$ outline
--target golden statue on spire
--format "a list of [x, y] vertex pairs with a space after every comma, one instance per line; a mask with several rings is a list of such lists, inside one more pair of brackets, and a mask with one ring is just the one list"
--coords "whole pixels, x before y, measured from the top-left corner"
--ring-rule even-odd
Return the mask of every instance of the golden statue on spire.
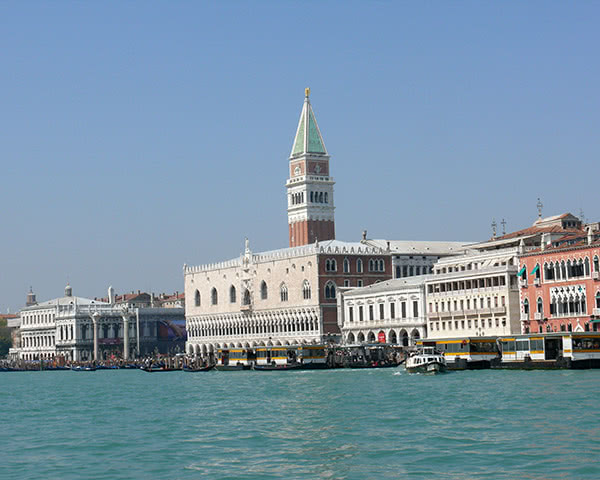
[[307, 87], [305, 89], [305, 96], [308, 97], [309, 97], [310, 93], [310, 89], [311, 88]]

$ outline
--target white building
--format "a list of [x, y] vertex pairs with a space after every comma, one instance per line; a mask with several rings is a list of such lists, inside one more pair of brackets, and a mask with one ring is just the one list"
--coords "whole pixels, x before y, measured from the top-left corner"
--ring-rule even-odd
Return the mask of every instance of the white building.
[[484, 336], [503, 335], [520, 332], [519, 291], [517, 279], [518, 261], [518, 248], [504, 249], [480, 252], [471, 252], [465, 255], [440, 259], [434, 268], [434, 273], [425, 280], [428, 324], [428, 338], [441, 338], [471, 336]]
[[252, 253], [247, 242], [245, 252], [239, 257], [225, 262], [184, 268], [186, 326], [188, 331], [187, 352], [205, 355], [224, 347], [247, 347], [325, 342], [339, 335], [336, 297], [340, 287], [366, 285], [391, 278], [390, 255], [387, 251], [358, 243], [350, 243], [331, 240], [326, 242], [259, 253]]
[[366, 239], [367, 233], [364, 230], [362, 243], [376, 247], [389, 249], [392, 255], [393, 278], [402, 278], [425, 275], [433, 272], [433, 267], [437, 261], [445, 257], [458, 255], [464, 253], [469, 244], [468, 242], [428, 241], [396, 240], [374, 239]]
[[427, 337], [427, 319], [425, 313], [425, 276], [410, 278], [389, 280], [365, 287], [349, 289], [342, 289], [338, 297], [338, 324], [341, 330], [343, 339], [346, 344], [365, 343], [384, 343], [397, 344], [406, 346], [415, 344], [416, 339]]
[[[28, 361], [43, 359], [48, 360], [61, 358], [67, 361], [84, 361], [132, 358], [136, 356], [151, 353], [157, 349], [164, 352], [171, 343], [175, 345], [168, 335], [169, 331], [175, 331], [175, 336], [180, 338], [180, 345], [183, 350], [185, 340], [184, 317], [183, 309], [171, 308], [139, 308], [80, 297], [73, 296], [71, 287], [67, 284], [64, 297], [54, 299], [38, 304], [32, 292], [28, 296], [28, 304], [21, 312], [21, 346], [18, 353], [20, 358]], [[115, 300], [114, 291], [109, 290], [109, 298]], [[161, 337], [161, 331], [166, 332]]]

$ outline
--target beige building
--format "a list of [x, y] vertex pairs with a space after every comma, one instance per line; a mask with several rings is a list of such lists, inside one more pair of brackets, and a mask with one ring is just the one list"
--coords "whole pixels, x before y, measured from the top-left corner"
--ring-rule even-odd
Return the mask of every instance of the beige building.
[[190, 267], [184, 266], [186, 326], [188, 333], [187, 352], [203, 355], [224, 347], [251, 347], [267, 345], [286, 345], [332, 341], [340, 337], [337, 322], [337, 292], [340, 287], [367, 285], [391, 278], [391, 260], [389, 251], [360, 244], [331, 240], [324, 242], [254, 254], [246, 243], [245, 252], [238, 258], [222, 263]]
[[520, 332], [519, 291], [517, 279], [518, 261], [518, 247], [484, 252], [472, 252], [465, 255], [441, 259], [434, 267], [434, 273], [425, 280], [428, 324], [428, 338], [446, 338], [451, 337], [503, 335]]

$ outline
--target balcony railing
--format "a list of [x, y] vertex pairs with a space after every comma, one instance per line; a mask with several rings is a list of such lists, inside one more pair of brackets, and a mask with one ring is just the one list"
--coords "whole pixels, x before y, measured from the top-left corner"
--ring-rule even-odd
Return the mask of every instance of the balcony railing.
[[542, 313], [538, 312], [537, 312], [535, 313], [534, 314], [534, 319], [538, 321], [542, 319]]
[[541, 279], [537, 277], [536, 276], [533, 280], [533, 284], [536, 286], [540, 286], [541, 282]]
[[600, 272], [596, 271], [595, 271], [593, 272], [592, 273], [592, 279], [595, 280], [600, 280]]
[[520, 321], [529, 321], [529, 314], [521, 313], [520, 319], [522, 320]]

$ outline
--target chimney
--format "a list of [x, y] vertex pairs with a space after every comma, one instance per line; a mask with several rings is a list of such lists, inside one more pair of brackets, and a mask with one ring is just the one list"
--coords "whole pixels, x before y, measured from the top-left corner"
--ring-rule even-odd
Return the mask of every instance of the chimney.
[[587, 244], [590, 245], [593, 243], [593, 238], [592, 229], [590, 225], [587, 230]]

